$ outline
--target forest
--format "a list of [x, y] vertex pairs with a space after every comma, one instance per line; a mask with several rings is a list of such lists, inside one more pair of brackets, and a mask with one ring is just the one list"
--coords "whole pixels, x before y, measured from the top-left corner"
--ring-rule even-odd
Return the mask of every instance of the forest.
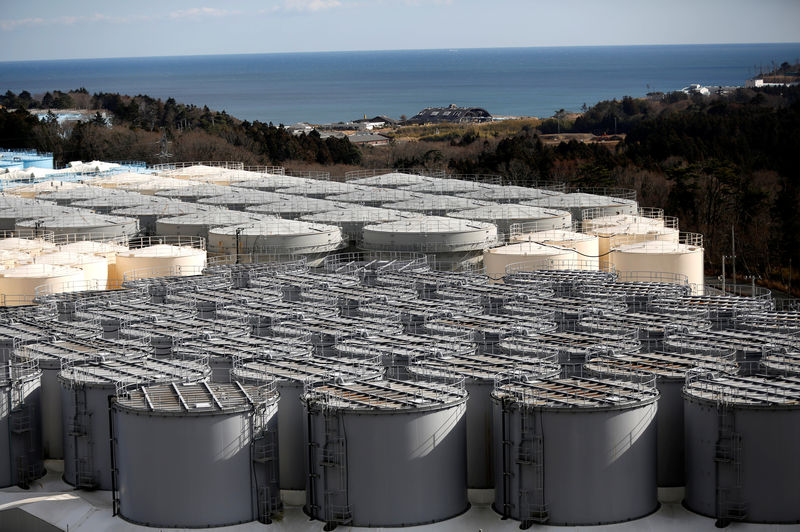
[[[731, 255], [731, 238], [735, 234], [738, 282], [754, 277], [762, 284], [799, 294], [800, 249], [797, 245], [800, 228], [800, 179], [797, 160], [800, 153], [800, 86], [736, 90], [728, 94], [688, 95], [680, 92], [600, 102], [573, 117], [557, 110], [552, 118], [494, 125], [458, 126], [408, 141], [409, 128], [400, 127], [387, 133], [392, 139], [388, 146], [358, 148], [345, 139], [322, 138], [315, 132], [295, 136], [279, 124], [242, 121], [225, 113], [167, 100], [103, 93], [89, 94], [85, 89], [34, 96], [26, 92], [0, 94], [0, 146], [7, 148], [33, 148], [52, 152], [60, 164], [72, 160], [140, 160], [156, 164], [162, 136], [167, 138], [174, 161], [236, 160], [253, 165], [282, 165], [290, 168], [327, 169], [335, 176], [359, 167], [443, 169], [453, 174], [500, 174], [513, 184], [530, 185], [545, 181], [563, 182], [573, 187], [623, 187], [636, 189], [641, 206], [660, 207], [679, 218], [681, 230], [705, 234], [707, 274], [719, 274], [723, 255]], [[98, 114], [91, 120], [61, 125], [52, 114], [40, 120], [26, 110], [76, 108], [105, 110], [113, 114], [113, 127]], [[618, 142], [587, 142], [568, 137], [570, 132], [614, 137]]]

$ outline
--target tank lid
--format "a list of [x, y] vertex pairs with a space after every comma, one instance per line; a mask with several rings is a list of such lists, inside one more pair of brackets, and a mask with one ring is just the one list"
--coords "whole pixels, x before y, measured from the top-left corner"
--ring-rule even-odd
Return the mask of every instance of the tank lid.
[[275, 379], [305, 382], [316, 382], [341, 378], [347, 381], [356, 380], [364, 378], [377, 378], [383, 374], [383, 367], [372, 364], [367, 364], [357, 359], [347, 359], [315, 356], [307, 358], [289, 358], [274, 360], [259, 359], [247, 361], [239, 365], [234, 366], [233, 374], [237, 379], [241, 379], [247, 382], [259, 382], [270, 381]]
[[405, 381], [387, 379], [378, 381], [358, 381], [350, 383], [330, 383], [320, 384], [310, 387], [302, 399], [308, 404], [320, 404], [327, 408], [335, 408], [347, 410], [395, 411], [400, 410], [421, 410], [449, 406], [466, 400], [467, 392], [463, 387], [433, 383]]
[[208, 365], [194, 360], [170, 359], [155, 359], [150, 358], [136, 360], [120, 359], [66, 367], [59, 373], [59, 378], [70, 385], [94, 384], [102, 386], [123, 384], [138, 385], [147, 383], [196, 381], [206, 378], [210, 372]]
[[557, 377], [561, 370], [560, 365], [556, 362], [541, 358], [534, 358], [496, 353], [492, 354], [455, 355], [448, 355], [436, 356], [413, 362], [408, 368], [410, 373], [419, 377], [426, 378], [450, 380], [454, 378], [462, 378], [494, 382], [498, 374], [513, 371], [534, 378], [550, 378]]
[[800, 378], [794, 377], [746, 377], [730, 375], [716, 375], [708, 373], [699, 373], [688, 376], [684, 389], [684, 395], [691, 398], [699, 399], [715, 403], [724, 403], [729, 405], [748, 406], [760, 406], [800, 408]]
[[527, 406], [561, 409], [594, 409], [635, 407], [658, 399], [659, 392], [650, 381], [614, 379], [598, 379], [582, 377], [571, 377], [540, 379], [523, 379], [514, 376], [507, 381], [499, 381], [491, 395], [497, 399], [514, 401]]
[[274, 386], [256, 386], [237, 383], [210, 383], [206, 382], [186, 383], [172, 383], [167, 384], [148, 385], [117, 397], [116, 405], [127, 410], [138, 411], [181, 414], [191, 413], [196, 414], [202, 413], [207, 414], [224, 413], [248, 410], [258, 405], [278, 401]]
[[375, 354], [403, 358], [410, 360], [435, 356], [460, 356], [474, 354], [476, 350], [476, 345], [467, 339], [466, 334], [463, 338], [418, 334], [381, 334], [368, 338], [352, 338], [344, 340], [335, 346], [335, 350], [342, 354], [353, 357], [368, 357]]
[[611, 377], [633, 373], [649, 372], [661, 377], [683, 379], [689, 371], [700, 369], [705, 371], [727, 373], [736, 373], [738, 367], [734, 360], [727, 359], [723, 357], [693, 353], [680, 353], [651, 352], [647, 353], [623, 354], [604, 354], [598, 357], [592, 358], [586, 362], [583, 369], [595, 374]]

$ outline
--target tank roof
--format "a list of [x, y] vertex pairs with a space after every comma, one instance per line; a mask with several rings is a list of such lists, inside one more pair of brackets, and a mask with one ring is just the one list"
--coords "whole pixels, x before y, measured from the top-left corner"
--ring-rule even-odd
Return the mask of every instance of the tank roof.
[[747, 377], [706, 373], [688, 376], [685, 387], [683, 396], [716, 404], [720, 403], [736, 407], [759, 407], [800, 409], [800, 379], [793, 377]]
[[331, 380], [339, 378], [347, 381], [366, 378], [377, 378], [383, 375], [383, 367], [375, 364], [366, 364], [362, 360], [335, 358], [320, 356], [298, 359], [294, 358], [273, 360], [263, 360], [259, 359], [246, 361], [239, 364], [234, 363], [232, 377], [247, 382], [261, 382], [275, 380], [285, 380], [307, 383]]
[[326, 199], [342, 202], [351, 203], [373, 203], [378, 204], [404, 201], [423, 198], [426, 194], [401, 189], [391, 188], [369, 188], [347, 193], [328, 196]]
[[273, 403], [278, 399], [274, 386], [256, 386], [238, 383], [210, 383], [206, 382], [186, 383], [173, 383], [167, 384], [148, 385], [116, 398], [116, 406], [130, 411], [149, 412], [164, 414], [201, 414], [212, 415], [246, 411], [260, 404]]
[[400, 172], [390, 172], [382, 174], [350, 179], [348, 174], [348, 182], [353, 184], [374, 186], [391, 187], [405, 187], [418, 184], [431, 182], [433, 178], [425, 176]]
[[229, 190], [222, 194], [201, 198], [198, 200], [198, 204], [223, 206], [228, 205], [257, 205], [284, 201], [291, 198], [284, 194], [279, 194], [271, 192], [248, 190], [237, 190], [233, 191]]
[[543, 358], [535, 358], [497, 353], [480, 353], [482, 354], [436, 356], [412, 362], [408, 369], [411, 374], [424, 378], [441, 379], [465, 378], [471, 380], [489, 381], [493, 382], [499, 374], [511, 371], [534, 378], [550, 378], [557, 377], [561, 371], [561, 367], [556, 361]]
[[560, 218], [565, 219], [565, 226], [570, 224], [571, 220], [571, 213], [543, 207], [537, 207], [518, 204], [505, 203], [501, 204], [483, 206], [471, 209], [457, 211], [448, 213], [450, 217], [478, 220], [495, 220], [499, 219], [512, 220], [536, 220]]
[[418, 216], [417, 214], [382, 208], [361, 206], [349, 206], [323, 212], [302, 216], [301, 220], [313, 222], [332, 224], [353, 222], [374, 223], [381, 223], [392, 222], [404, 219], [413, 218]]
[[466, 401], [467, 393], [463, 388], [439, 383], [427, 383], [388, 379], [379, 381], [371, 380], [363, 380], [350, 383], [326, 383], [313, 386], [301, 398], [308, 405], [321, 403], [327, 408], [361, 411], [407, 411], [436, 409], [451, 406]]
[[444, 195], [427, 195], [421, 198], [413, 199], [402, 201], [384, 203], [382, 206], [386, 208], [409, 211], [421, 212], [436, 211], [458, 211], [492, 205], [495, 204], [488, 201]]
[[314, 180], [312, 179], [301, 185], [294, 186], [278, 189], [277, 192], [284, 194], [291, 194], [303, 196], [312, 194], [317, 195], [322, 194], [326, 196], [332, 195], [349, 193], [367, 189], [368, 187], [353, 184], [334, 181], [320, 180]]
[[411, 218], [398, 221], [367, 226], [369, 230], [375, 232], [400, 233], [441, 234], [480, 231], [487, 229], [494, 228], [493, 224], [483, 222], [435, 216], [425, 216], [421, 217]]
[[115, 386], [120, 383], [133, 385], [149, 383], [198, 380], [206, 378], [210, 372], [208, 365], [194, 360], [145, 358], [137, 360], [116, 359], [102, 362], [98, 362], [65, 367], [59, 374], [60, 379], [72, 385], [82, 385]]
[[348, 205], [333, 201], [323, 199], [300, 197], [289, 197], [288, 199], [278, 202], [273, 202], [247, 207], [245, 211], [263, 214], [281, 215], [286, 213], [300, 215], [304, 214], [326, 212], [341, 208], [344, 208]]
[[356, 356], [367, 357], [377, 354], [384, 356], [401, 357], [411, 360], [418, 358], [422, 359], [438, 355], [453, 356], [458, 355], [462, 356], [476, 353], [476, 345], [467, 339], [466, 335], [462, 338], [420, 334], [405, 333], [403, 334], [378, 334], [369, 338], [353, 338], [345, 339], [334, 347], [337, 352], [347, 356]]
[[153, 215], [165, 217], [170, 217], [201, 212], [206, 212], [212, 209], [212, 207], [195, 203], [191, 203], [173, 200], [168, 201], [152, 202], [115, 210], [111, 214], [126, 216], [149, 215]]
[[306, 185], [313, 180], [306, 178], [288, 175], [270, 175], [255, 179], [233, 183], [231, 188], [254, 189], [269, 191], [273, 191], [282, 188], [286, 188]]
[[586, 353], [591, 353], [610, 349], [622, 353], [634, 353], [639, 351], [640, 343], [633, 331], [629, 334], [603, 334], [580, 331], [553, 331], [549, 332], [536, 332], [526, 336], [518, 335], [511, 335], [503, 339], [500, 343], [500, 348], [509, 353], [526, 353], [555, 348]]
[[203, 212], [197, 212], [179, 216], [164, 218], [158, 220], [158, 224], [187, 225], [207, 225], [211, 227], [220, 227], [252, 222], [259, 222], [269, 218], [263, 215], [248, 212], [225, 210], [211, 210]]
[[458, 196], [475, 199], [482, 199], [501, 202], [510, 201], [516, 202], [524, 200], [533, 200], [562, 194], [562, 192], [552, 190], [519, 186], [507, 185], [500, 187], [493, 186], [484, 188], [478, 191], [460, 193]]
[[334, 226], [288, 219], [271, 218], [273, 219], [265, 219], [246, 225], [241, 224], [234, 226], [219, 227], [212, 230], [213, 234], [234, 235], [238, 230], [240, 235], [248, 236], [267, 235], [271, 236], [288, 235], [301, 235], [305, 234], [314, 235], [324, 233], [336, 233], [341, 232], [339, 228]]
[[732, 356], [724, 357], [691, 353], [671, 353], [656, 351], [656, 352], [621, 354], [605, 354], [589, 359], [584, 365], [583, 369], [592, 373], [608, 376], [614, 376], [628, 374], [640, 374], [645, 371], [651, 373], [660, 378], [684, 380], [688, 372], [699, 369], [706, 371], [735, 374], [739, 368]]
[[599, 195], [589, 193], [573, 192], [569, 193], [549, 196], [534, 200], [525, 201], [525, 203], [533, 206], [560, 207], [585, 207], [631, 205], [637, 205], [635, 200]]
[[491, 395], [497, 399], [514, 401], [524, 406], [551, 409], [616, 409], [637, 407], [655, 401], [660, 394], [652, 384], [620, 379], [601, 379], [582, 377], [570, 377], [539, 379], [521, 379], [513, 377], [507, 382], [500, 382]]

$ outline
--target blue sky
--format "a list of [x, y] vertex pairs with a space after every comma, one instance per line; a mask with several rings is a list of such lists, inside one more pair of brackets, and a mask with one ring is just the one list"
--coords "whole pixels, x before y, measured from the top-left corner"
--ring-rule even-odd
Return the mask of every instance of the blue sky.
[[800, 42], [800, 0], [336, 0], [231, 0], [227, 1], [3, 0], [0, 4], [0, 61], [110, 57], [357, 50], [594, 45], [786, 42]]

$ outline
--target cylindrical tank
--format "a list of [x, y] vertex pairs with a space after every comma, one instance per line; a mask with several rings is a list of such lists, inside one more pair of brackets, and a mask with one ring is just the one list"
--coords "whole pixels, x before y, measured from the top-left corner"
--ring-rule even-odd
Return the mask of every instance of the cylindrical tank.
[[395, 210], [372, 207], [349, 206], [348, 208], [341, 208], [329, 211], [303, 216], [299, 219], [309, 222], [339, 226], [348, 238], [348, 242], [352, 245], [357, 245], [363, 238], [363, 228], [368, 225], [392, 222], [414, 217], [418, 215]]
[[285, 201], [293, 197], [289, 195], [253, 190], [235, 189], [231, 189], [225, 194], [199, 199], [198, 204], [228, 209], [236, 211], [243, 211], [248, 207], [270, 203]]
[[740, 377], [699, 373], [687, 377], [683, 393], [686, 460], [686, 486], [685, 507], [697, 513], [716, 518], [720, 526], [732, 521], [763, 523], [800, 523], [800, 507], [797, 503], [797, 495], [800, 491], [800, 462], [795, 455], [800, 442], [800, 424], [797, 419], [800, 411], [800, 384], [793, 378], [776, 378]]
[[128, 246], [111, 242], [99, 242], [88, 240], [81, 240], [60, 246], [61, 251], [77, 253], [88, 255], [96, 255], [105, 259], [107, 263], [107, 278], [114, 280], [122, 277], [117, 275], [116, 262], [118, 254], [129, 250]]
[[394, 188], [407, 187], [418, 184], [431, 182], [433, 179], [429, 177], [420, 175], [388, 170], [360, 170], [348, 172], [345, 175], [348, 183], [359, 185], [363, 185], [379, 187]]
[[134, 248], [118, 254], [116, 260], [116, 274], [120, 280], [137, 279], [170, 275], [181, 275], [185, 276], [198, 275], [206, 264], [206, 251], [202, 248], [203, 242], [198, 239], [192, 241], [186, 238], [183, 243], [176, 239], [174, 243], [167, 243], [159, 244], [154, 242], [146, 247]]
[[[703, 267], [704, 251], [702, 244], [696, 245], [665, 241], [649, 241], [633, 244], [620, 246], [611, 251], [610, 260], [617, 272], [654, 272], [650, 280], [655, 281], [662, 280], [658, 273], [662, 272], [685, 275], [689, 284], [701, 286], [704, 284], [704, 271]], [[640, 276], [639, 281], [649, 280]]]
[[45, 458], [54, 459], [64, 459], [63, 444], [64, 435], [61, 405], [61, 387], [58, 380], [58, 375], [63, 365], [86, 363], [99, 360], [110, 360], [123, 357], [129, 360], [144, 358], [147, 354], [143, 346], [132, 346], [105, 340], [87, 340], [71, 339], [61, 341], [36, 343], [24, 346], [16, 351], [16, 358], [23, 362], [34, 361], [41, 370], [41, 406], [42, 450]]
[[492, 394], [494, 406], [495, 512], [523, 522], [523, 526], [538, 523], [569, 526], [611, 524], [644, 517], [658, 509], [656, 477], [656, 419], [658, 392], [651, 382], [632, 382], [620, 379], [608, 380], [580, 378], [531, 379], [513, 377], [506, 381], [500, 381]]
[[208, 243], [209, 231], [214, 228], [241, 224], [255, 224], [265, 219], [264, 215], [225, 210], [214, 210], [210, 211], [158, 219], [156, 223], [156, 234], [160, 236], [195, 236], [204, 238]]
[[737, 366], [732, 357], [727, 358], [691, 353], [674, 353], [652, 352], [615, 355], [612, 351], [591, 359], [584, 365], [584, 375], [610, 379], [629, 376], [635, 378], [645, 372], [655, 375], [659, 395], [657, 416], [658, 456], [658, 467], [657, 482], [659, 487], [679, 487], [685, 484], [684, 467], [683, 397], [682, 392], [687, 373], [698, 369], [733, 374], [737, 373]]
[[33, 362], [27, 361], [7, 361], [0, 364], [0, 436], [0, 488], [16, 485], [27, 489], [32, 481], [42, 476], [44, 471], [42, 457], [41, 434], [41, 405], [40, 382], [41, 373]]
[[63, 251], [42, 254], [35, 258], [35, 263], [40, 264], [47, 264], [55, 266], [63, 266], [78, 269], [83, 272], [84, 287], [92, 287], [92, 289], [103, 290], [107, 288], [108, 275], [109, 271], [109, 263], [107, 259], [99, 255], [91, 254], [86, 254], [75, 252]]
[[[624, 214], [635, 215], [638, 211], [638, 205], [635, 199], [614, 197], [582, 192], [574, 192], [565, 194], [547, 196], [540, 199], [524, 201], [523, 203], [529, 205], [553, 208], [570, 211], [574, 220], [581, 222], [584, 210], [592, 208], [595, 212], [602, 211], [606, 215], [615, 215]], [[631, 196], [635, 197], [635, 192], [629, 191], [623, 195]]]
[[458, 218], [487, 222], [495, 224], [499, 234], [503, 235], [503, 240], [508, 240], [512, 225], [526, 223], [536, 223], [540, 230], [545, 230], [571, 228], [572, 218], [570, 212], [510, 203], [499, 204], [458, 211], [448, 213], [447, 216]]
[[578, 257], [574, 249], [564, 248], [552, 245], [545, 245], [534, 242], [519, 242], [486, 250], [483, 255], [485, 271], [488, 276], [493, 279], [500, 279], [505, 275], [507, 266], [528, 261], [553, 261], [553, 263], [573, 264], [577, 262]]
[[342, 194], [337, 194], [329, 196], [325, 199], [332, 201], [371, 207], [379, 207], [384, 204], [423, 198], [425, 194], [408, 191], [396, 188], [376, 188], [370, 187], [358, 191]]
[[109, 397], [116, 395], [118, 386], [136, 385], [164, 382], [196, 382], [206, 379], [210, 371], [206, 363], [187, 360], [163, 360], [149, 359], [132, 361], [120, 360], [67, 367], [60, 372], [58, 377], [61, 384], [62, 421], [64, 428], [64, 481], [78, 488], [110, 490], [112, 486], [110, 449], [107, 444], [109, 432]]
[[307, 456], [304, 435], [304, 416], [300, 398], [306, 386], [311, 383], [332, 381], [338, 378], [346, 380], [361, 379], [379, 379], [383, 373], [383, 367], [365, 364], [361, 361], [353, 360], [348, 363], [344, 360], [316, 356], [312, 358], [234, 360], [234, 367], [231, 376], [237, 381], [254, 385], [262, 385], [271, 380], [275, 380], [280, 399], [278, 403], [278, 427], [280, 455], [279, 459], [280, 475], [280, 489], [285, 490], [304, 490], [306, 485], [304, 466]]
[[4, 306], [31, 304], [37, 292], [36, 288], [43, 287], [48, 293], [58, 293], [72, 290], [77, 286], [84, 286], [84, 273], [81, 269], [45, 264], [28, 264], [17, 266], [8, 270], [0, 271], [0, 294], [2, 298], [0, 304]]
[[500, 203], [517, 203], [524, 200], [534, 200], [561, 194], [559, 191], [546, 189], [509, 185], [503, 186], [487, 186], [478, 191], [459, 193], [459, 196], [467, 198], [492, 201]]
[[309, 445], [305, 512], [313, 518], [326, 522], [329, 527], [338, 524], [371, 527], [410, 526], [443, 521], [468, 510], [466, 462], [466, 390], [451, 385], [416, 383], [406, 381], [384, 380], [334, 383], [313, 386], [302, 397], [306, 413], [306, 438]]
[[82, 238], [90, 239], [101, 238], [106, 239], [131, 237], [136, 235], [139, 231], [138, 220], [134, 218], [86, 213], [67, 215], [50, 218], [20, 221], [16, 225], [16, 230], [31, 230], [37, 228], [46, 231], [50, 231], [58, 235], [78, 235]]
[[126, 520], [151, 527], [220, 527], [257, 520], [268, 523], [281, 506], [275, 462], [278, 456], [277, 425], [277, 394], [273, 387], [257, 387], [238, 384], [202, 383], [151, 385], [117, 396], [112, 406], [115, 462], [120, 516]]
[[480, 261], [482, 252], [487, 248], [495, 244], [497, 240], [497, 228], [493, 224], [444, 217], [425, 216], [393, 222], [364, 226], [361, 247], [366, 250], [379, 251], [417, 251], [426, 253], [438, 269], [458, 269], [464, 265]]
[[492, 466], [493, 435], [491, 394], [498, 374], [513, 372], [533, 378], [554, 378], [560, 374], [560, 367], [557, 362], [544, 359], [534, 359], [497, 353], [495, 354], [440, 356], [417, 361], [411, 364], [408, 369], [412, 379], [451, 383], [464, 380], [468, 396], [466, 411], [467, 461], [468, 487], [472, 489], [490, 489], [495, 487], [495, 479]]
[[423, 215], [438, 216], [445, 216], [450, 212], [460, 211], [493, 205], [495, 204], [488, 201], [445, 195], [425, 195], [424, 197], [402, 201], [384, 203], [382, 206], [388, 209], [393, 209], [410, 212], [415, 212]]
[[339, 208], [343, 208], [345, 204], [329, 200], [321, 199], [298, 197], [292, 197], [281, 202], [258, 205], [246, 208], [246, 211], [259, 214], [272, 216], [287, 219], [299, 219], [303, 216], [313, 214], [331, 211]]
[[321, 263], [325, 256], [343, 246], [344, 242], [341, 229], [334, 226], [292, 220], [270, 219], [259, 222], [234, 226], [214, 228], [209, 230], [208, 249], [210, 253], [229, 255], [249, 253], [291, 257], [304, 254], [311, 266]]
[[140, 228], [143, 234], [148, 235], [152, 235], [156, 234], [157, 226], [157, 221], [162, 218], [174, 217], [202, 212], [207, 212], [213, 208], [198, 204], [179, 201], [166, 201], [164, 202], [157, 202], [131, 207], [118, 209], [111, 212], [111, 214], [116, 215], [137, 218], [139, 221]]

